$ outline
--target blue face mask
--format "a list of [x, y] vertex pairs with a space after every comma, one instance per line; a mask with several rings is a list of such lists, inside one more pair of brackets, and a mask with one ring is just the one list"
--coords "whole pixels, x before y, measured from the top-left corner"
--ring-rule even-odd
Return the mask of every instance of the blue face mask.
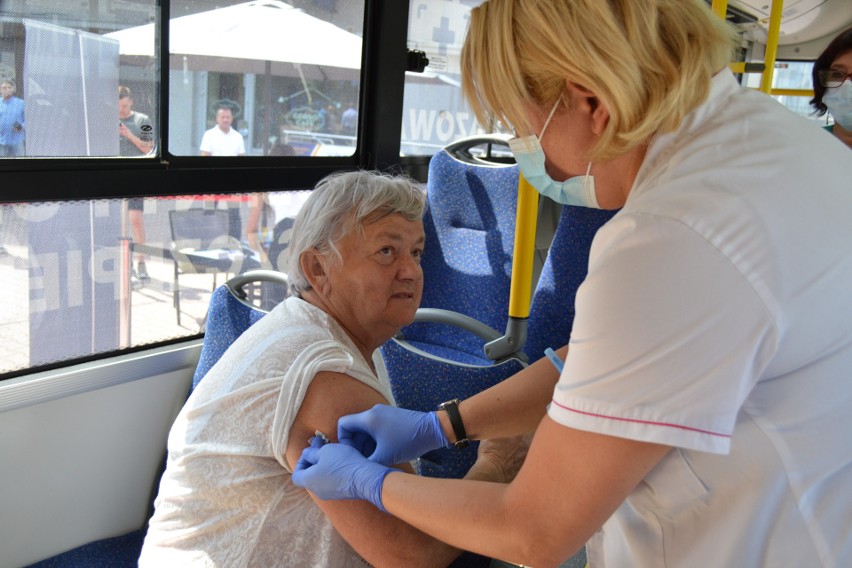
[[547, 174], [545, 166], [545, 155], [539, 141], [561, 101], [561, 97], [553, 107], [545, 123], [539, 136], [533, 135], [522, 138], [514, 138], [509, 141], [509, 145], [521, 172], [525, 179], [541, 194], [561, 204], [594, 208], [600, 208], [596, 198], [594, 178], [589, 173], [591, 166], [590, 162], [585, 176], [578, 176], [572, 177], [562, 182], [555, 181]]
[[823, 102], [836, 123], [840, 125], [844, 130], [852, 131], [852, 80], [847, 79], [838, 87], [826, 89], [826, 93], [823, 97]]

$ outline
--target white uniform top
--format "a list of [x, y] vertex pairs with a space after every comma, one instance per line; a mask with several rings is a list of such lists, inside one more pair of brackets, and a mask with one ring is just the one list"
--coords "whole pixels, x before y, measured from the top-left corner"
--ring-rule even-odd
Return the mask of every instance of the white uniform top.
[[688, 116], [678, 131], [653, 140], [625, 206], [596, 236], [591, 251], [588, 277], [579, 290], [568, 358], [548, 412], [553, 420], [572, 428], [674, 446], [593, 538], [587, 547], [591, 566], [671, 567], [714, 566], [852, 566], [852, 219], [852, 152], [832, 136], [760, 93], [740, 88], [728, 70], [714, 77], [710, 99]]
[[169, 433], [168, 460], [139, 563], [140, 567], [186, 566], [352, 568], [367, 565], [334, 528], [304, 489], [294, 486], [285, 456], [290, 430], [311, 381], [319, 371], [344, 373], [374, 388], [392, 405], [393, 401], [385, 369], [379, 357], [375, 357], [377, 377], [340, 326], [324, 312], [302, 300], [290, 297], [246, 331], [228, 350], [193, 391]]
[[205, 132], [201, 141], [200, 150], [204, 152], [208, 152], [213, 156], [236, 156], [245, 154], [245, 149], [243, 136], [234, 128], [230, 128], [228, 133], [223, 132], [217, 125]]

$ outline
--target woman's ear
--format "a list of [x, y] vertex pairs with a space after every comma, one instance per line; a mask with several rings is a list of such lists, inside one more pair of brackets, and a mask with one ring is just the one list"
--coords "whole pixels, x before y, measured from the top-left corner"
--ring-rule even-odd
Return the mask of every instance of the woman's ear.
[[609, 112], [607, 107], [597, 95], [592, 91], [572, 81], [566, 79], [566, 89], [572, 100], [572, 104], [579, 110], [585, 112], [588, 116], [591, 123], [592, 132], [596, 135], [600, 135], [603, 131], [607, 124], [609, 119]]
[[328, 281], [327, 274], [326, 260], [324, 256], [314, 249], [302, 253], [299, 260], [302, 271], [305, 275], [311, 288], [317, 292], [324, 293], [324, 289]]

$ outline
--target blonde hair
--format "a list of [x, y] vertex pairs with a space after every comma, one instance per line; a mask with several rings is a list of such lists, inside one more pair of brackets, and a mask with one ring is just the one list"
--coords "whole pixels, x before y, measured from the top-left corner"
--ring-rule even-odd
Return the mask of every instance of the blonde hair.
[[488, 0], [472, 11], [468, 33], [461, 54], [462, 90], [481, 124], [489, 124], [494, 118], [527, 134], [531, 133], [525, 106], [530, 102], [549, 107], [564, 93], [567, 79], [595, 93], [609, 111], [609, 121], [593, 148], [589, 157], [597, 162], [614, 158], [649, 140], [655, 133], [675, 130], [687, 114], [707, 98], [712, 76], [730, 62], [735, 38], [734, 29], [712, 13], [703, 0]]

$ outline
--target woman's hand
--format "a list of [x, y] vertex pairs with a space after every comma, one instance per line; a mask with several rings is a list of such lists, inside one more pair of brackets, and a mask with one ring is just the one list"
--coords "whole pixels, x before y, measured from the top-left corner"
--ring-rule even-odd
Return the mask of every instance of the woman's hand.
[[514, 479], [524, 462], [534, 433], [504, 438], [482, 440], [479, 444], [477, 460], [464, 478], [470, 479], [503, 483], [509, 483]]
[[341, 417], [338, 422], [338, 438], [341, 443], [354, 448], [372, 461], [388, 465], [403, 463], [419, 457], [432, 450], [450, 446], [435, 412], [425, 413], [378, 404], [369, 410], [357, 414]]
[[382, 486], [386, 475], [397, 470], [369, 461], [354, 448], [341, 444], [326, 443], [321, 437], [317, 436], [310, 440], [310, 446], [303, 451], [292, 476], [294, 484], [310, 491], [323, 500], [360, 499], [369, 501], [381, 510], [385, 511], [381, 501]]

